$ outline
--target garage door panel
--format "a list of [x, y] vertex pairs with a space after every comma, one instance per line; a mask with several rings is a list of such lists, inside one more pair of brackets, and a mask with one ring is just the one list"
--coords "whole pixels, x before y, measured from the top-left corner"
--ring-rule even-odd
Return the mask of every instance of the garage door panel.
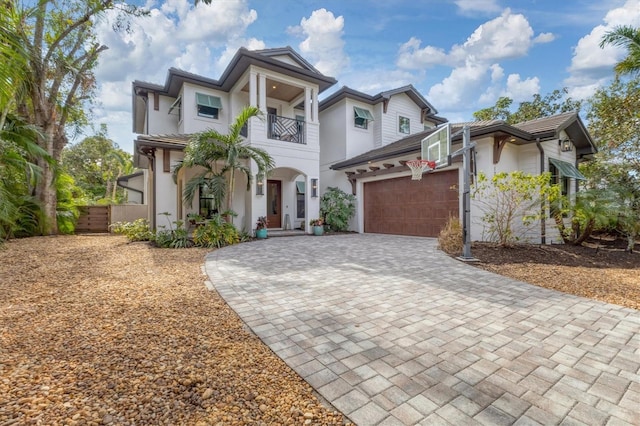
[[405, 177], [364, 183], [364, 228], [365, 232], [420, 236], [436, 237], [450, 216], [458, 216], [458, 193], [450, 188], [458, 183], [458, 170], [425, 174], [422, 180], [414, 181], [409, 177]]

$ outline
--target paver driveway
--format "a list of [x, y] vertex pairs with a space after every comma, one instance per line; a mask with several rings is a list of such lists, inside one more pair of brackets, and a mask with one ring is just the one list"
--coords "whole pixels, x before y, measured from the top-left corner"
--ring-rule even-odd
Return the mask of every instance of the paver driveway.
[[435, 239], [366, 234], [317, 237], [276, 238], [228, 247], [208, 255], [205, 268], [215, 288], [258, 336], [332, 404], [359, 425], [422, 424], [640, 424], [640, 316], [638, 311], [524, 284], [458, 262], [437, 251]]

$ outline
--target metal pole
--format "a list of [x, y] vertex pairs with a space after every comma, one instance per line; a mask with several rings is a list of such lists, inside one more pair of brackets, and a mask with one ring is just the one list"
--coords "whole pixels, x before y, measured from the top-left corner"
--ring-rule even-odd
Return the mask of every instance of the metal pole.
[[471, 158], [470, 133], [470, 126], [464, 126], [463, 129], [463, 215], [463, 252], [462, 259], [472, 259], [471, 251], [470, 222], [470, 192], [471, 166], [470, 162]]

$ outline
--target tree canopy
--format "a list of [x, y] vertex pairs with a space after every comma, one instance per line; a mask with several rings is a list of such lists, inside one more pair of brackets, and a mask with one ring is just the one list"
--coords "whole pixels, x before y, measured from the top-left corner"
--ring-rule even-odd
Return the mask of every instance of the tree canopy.
[[613, 30], [609, 31], [602, 37], [600, 45], [601, 48], [607, 45], [626, 48], [628, 54], [624, 59], [617, 63], [614, 69], [617, 74], [622, 75], [640, 76], [640, 28], [635, 28], [631, 26], [616, 26]]
[[88, 137], [76, 144], [64, 148], [62, 155], [62, 166], [75, 180], [77, 185], [84, 191], [90, 203], [120, 203], [125, 201], [123, 188], [117, 188], [117, 179], [122, 176], [133, 172], [132, 156], [118, 147], [116, 143], [107, 137], [106, 128], [104, 127], [97, 135]]
[[[37, 2], [3, 2], [0, 23], [0, 55], [3, 59], [0, 66], [0, 98], [2, 102], [3, 117], [8, 112], [13, 112], [38, 129], [36, 141], [49, 158], [59, 162], [70, 133], [87, 123], [85, 104], [91, 101], [96, 82], [93, 72], [99, 55], [108, 47], [97, 42], [93, 27], [93, 20], [101, 16], [105, 11], [115, 9], [121, 12], [114, 29], [127, 29], [127, 17], [146, 14], [144, 10], [121, 1], [109, 0], [67, 0], [63, 2], [52, 0], [41, 0]], [[43, 211], [41, 230], [45, 233], [57, 233], [57, 199], [55, 166], [43, 156], [33, 158], [41, 171], [41, 178], [35, 184], [35, 196]]]
[[555, 90], [543, 97], [539, 94], [533, 95], [533, 100], [521, 102], [515, 112], [511, 112], [513, 101], [510, 97], [500, 97], [493, 106], [482, 109], [475, 112], [473, 114], [475, 120], [503, 120], [509, 124], [513, 124], [571, 111], [579, 111], [582, 105], [581, 101], [567, 97], [568, 90], [564, 88], [561, 90]]

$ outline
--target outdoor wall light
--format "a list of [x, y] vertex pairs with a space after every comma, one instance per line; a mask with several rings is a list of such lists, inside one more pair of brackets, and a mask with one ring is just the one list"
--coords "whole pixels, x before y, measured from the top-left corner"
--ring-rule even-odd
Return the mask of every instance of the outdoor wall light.
[[566, 139], [562, 140], [558, 140], [560, 141], [558, 142], [562, 152], [568, 152], [572, 151], [572, 144], [570, 140], [571, 139]]
[[311, 197], [313, 198], [317, 198], [318, 196], [318, 179], [311, 179], [311, 189], [312, 189], [311, 193]]
[[256, 195], [264, 195], [263, 188], [263, 184], [264, 184], [262, 176], [258, 176], [257, 178], [256, 187]]

